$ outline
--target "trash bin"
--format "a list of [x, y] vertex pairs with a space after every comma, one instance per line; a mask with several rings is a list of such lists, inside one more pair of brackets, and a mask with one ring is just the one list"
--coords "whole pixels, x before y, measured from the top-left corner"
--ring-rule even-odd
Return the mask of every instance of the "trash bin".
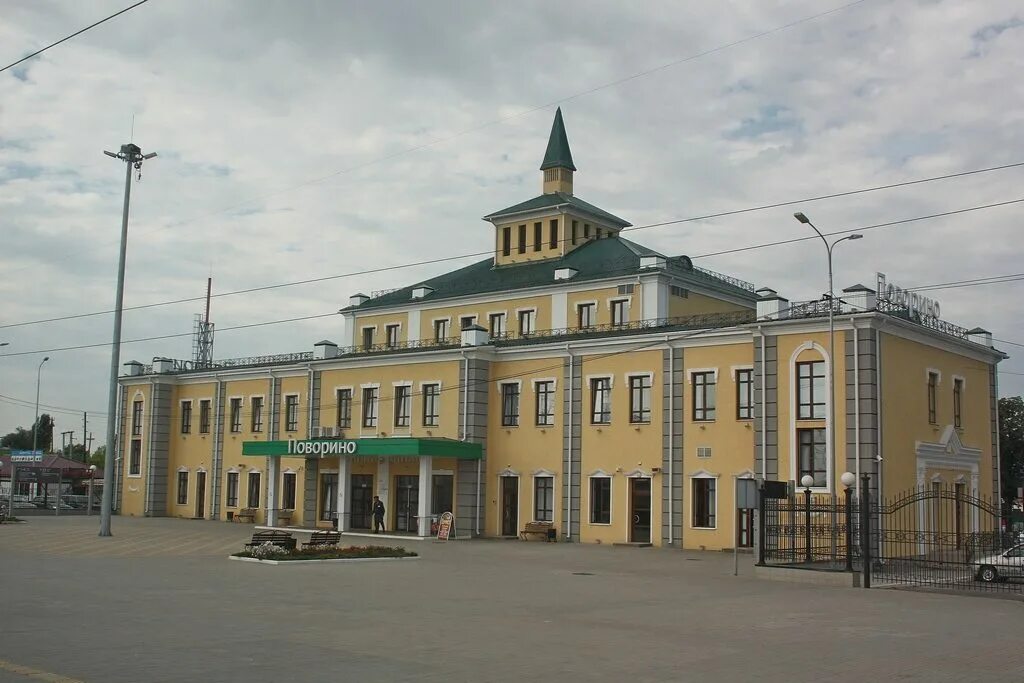
[[557, 531], [553, 528], [547, 529], [547, 542], [557, 542]]

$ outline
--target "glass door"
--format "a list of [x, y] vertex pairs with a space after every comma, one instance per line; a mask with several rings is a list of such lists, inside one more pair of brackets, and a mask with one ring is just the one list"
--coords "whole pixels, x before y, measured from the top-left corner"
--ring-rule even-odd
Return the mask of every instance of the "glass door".
[[371, 529], [371, 524], [373, 489], [373, 475], [351, 475], [351, 484], [350, 525], [352, 529]]
[[321, 474], [321, 494], [320, 498], [321, 504], [321, 510], [320, 521], [336, 521], [337, 488], [338, 474]]
[[396, 496], [394, 510], [395, 518], [393, 527], [396, 531], [414, 533], [418, 531], [417, 517], [418, 511], [419, 477], [415, 475], [400, 475], [395, 477], [395, 490]]

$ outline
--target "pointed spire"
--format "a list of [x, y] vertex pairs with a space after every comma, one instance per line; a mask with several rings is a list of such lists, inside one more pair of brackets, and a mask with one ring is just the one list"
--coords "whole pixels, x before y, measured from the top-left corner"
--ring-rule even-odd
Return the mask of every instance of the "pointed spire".
[[576, 167], [574, 166], [566, 134], [560, 106], [556, 111], [546, 151], [540, 170], [545, 170], [551, 168], [565, 168], [575, 171]]

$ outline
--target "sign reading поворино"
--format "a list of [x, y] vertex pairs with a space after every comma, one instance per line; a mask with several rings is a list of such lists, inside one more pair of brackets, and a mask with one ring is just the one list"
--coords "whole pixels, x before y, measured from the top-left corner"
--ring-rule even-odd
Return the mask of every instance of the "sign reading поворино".
[[314, 455], [321, 456], [344, 455], [355, 455], [358, 450], [358, 442], [354, 440], [292, 440], [287, 441], [287, 455]]

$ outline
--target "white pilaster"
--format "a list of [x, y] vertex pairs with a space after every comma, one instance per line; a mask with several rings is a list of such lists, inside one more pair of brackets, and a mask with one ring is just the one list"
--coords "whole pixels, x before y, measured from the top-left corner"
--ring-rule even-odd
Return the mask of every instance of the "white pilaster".
[[421, 456], [419, 460], [419, 470], [418, 527], [418, 535], [422, 537], [430, 536], [431, 532], [432, 490], [432, 456]]
[[350, 460], [343, 455], [338, 458], [338, 477], [337, 500], [336, 507], [338, 523], [338, 531], [348, 531], [350, 527], [350, 503], [351, 481], [351, 467]]
[[419, 309], [413, 309], [408, 312], [407, 325], [407, 339], [411, 342], [420, 340], [420, 329], [421, 313]]
[[389, 462], [385, 457], [379, 460], [376, 482], [377, 488], [376, 494], [384, 505], [386, 510], [385, 525], [385, 529], [391, 529], [391, 524], [386, 520], [393, 518], [388, 495], [390, 485]]
[[568, 327], [568, 309], [567, 294], [564, 290], [551, 294], [551, 329], [562, 329]]
[[268, 461], [267, 484], [267, 506], [266, 523], [270, 526], [275, 526], [278, 522], [278, 486], [280, 478], [281, 460], [277, 457], [270, 457]]
[[659, 282], [656, 278], [652, 278], [643, 280], [641, 296], [642, 302], [642, 319], [655, 319], [668, 317], [668, 287]]

